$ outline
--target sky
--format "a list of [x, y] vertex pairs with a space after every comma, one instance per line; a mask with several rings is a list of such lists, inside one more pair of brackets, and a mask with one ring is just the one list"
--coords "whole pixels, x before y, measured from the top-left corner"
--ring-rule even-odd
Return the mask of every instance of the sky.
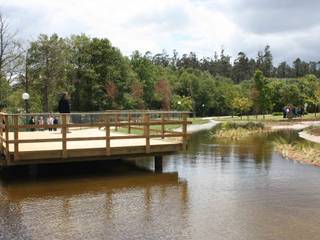
[[92, 37], [108, 38], [114, 46], [120, 49], [124, 55], [129, 56], [135, 49], [143, 52], [150, 51], [154, 54], [161, 52], [165, 49], [170, 55], [175, 48], [180, 54], [194, 52], [200, 57], [213, 57], [215, 50], [219, 53], [221, 49], [225, 49], [225, 53], [235, 58], [239, 51], [244, 51], [249, 57], [256, 58], [258, 50], [263, 50], [267, 44], [271, 46], [271, 50], [276, 64], [285, 61], [290, 63], [298, 57], [306, 61], [319, 61], [320, 43], [320, 0], [314, 0], [175, 0], [73, 0], [0, 0], [0, 10], [7, 19], [12, 29], [17, 31], [19, 37], [25, 41], [36, 40], [40, 33], [50, 34], [56, 33], [63, 37], [84, 33]]

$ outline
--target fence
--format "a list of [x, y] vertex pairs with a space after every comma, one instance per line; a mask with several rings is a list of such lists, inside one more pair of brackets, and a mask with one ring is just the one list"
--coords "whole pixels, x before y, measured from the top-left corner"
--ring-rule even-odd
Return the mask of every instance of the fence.
[[[68, 158], [68, 142], [101, 140], [105, 141], [105, 155], [108, 156], [112, 155], [111, 140], [145, 139], [145, 153], [150, 153], [150, 139], [157, 138], [164, 140], [172, 138], [180, 138], [184, 149], [186, 149], [187, 139], [187, 125], [189, 123], [187, 119], [189, 112], [165, 111], [105, 111], [107, 112], [89, 113], [73, 113], [69, 114], [51, 113], [15, 114], [0, 113], [0, 151], [4, 154], [7, 165], [11, 161], [16, 161], [20, 160], [20, 144], [31, 143], [40, 143], [61, 142], [61, 153], [63, 159]], [[75, 131], [81, 129], [93, 129], [98, 128], [105, 133], [103, 136], [85, 136], [69, 137], [69, 129]], [[28, 138], [19, 136], [24, 132], [29, 132], [40, 131], [45, 132], [56, 129], [62, 133], [49, 138], [44, 133], [42, 137], [34, 138], [32, 133], [24, 133], [24, 136], [31, 136]], [[46, 122], [50, 116], [57, 119], [57, 123], [52, 125], [52, 121]], [[173, 131], [172, 127], [179, 127], [182, 126], [182, 132]], [[30, 120], [33, 116], [36, 124], [31, 124]], [[111, 132], [119, 132], [124, 134], [112, 135]], [[39, 119], [44, 119], [37, 124]]]

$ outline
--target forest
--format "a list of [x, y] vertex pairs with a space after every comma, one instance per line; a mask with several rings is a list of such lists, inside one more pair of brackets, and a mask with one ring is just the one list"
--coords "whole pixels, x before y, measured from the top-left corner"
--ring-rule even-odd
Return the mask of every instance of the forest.
[[116, 109], [164, 109], [185, 110], [193, 112], [197, 116], [248, 114], [263, 114], [275, 112], [281, 112], [284, 106], [290, 105], [299, 107], [307, 105], [307, 112], [317, 112], [320, 104], [320, 71], [319, 62], [305, 62], [298, 57], [292, 63], [282, 62], [274, 66], [270, 45], [257, 52], [256, 58], [248, 58], [245, 52], [240, 51], [234, 60], [223, 49], [218, 52], [213, 52], [212, 57], [204, 57], [200, 58], [193, 52], [186, 54], [181, 54], [175, 51], [169, 54], [164, 50], [160, 53], [155, 53], [134, 51], [130, 56], [126, 56], [106, 38], [94, 38], [85, 34], [62, 37], [56, 34], [48, 35], [40, 34], [37, 39], [26, 43], [21, 43], [18, 39], [17, 34], [10, 27], [10, 22], [0, 15], [0, 110], [16, 113], [25, 111], [24, 104], [21, 95], [25, 92], [30, 93], [29, 106], [31, 112], [57, 112], [57, 103], [62, 93], [67, 91], [71, 96], [71, 107], [73, 112], [92, 111], [100, 111]]

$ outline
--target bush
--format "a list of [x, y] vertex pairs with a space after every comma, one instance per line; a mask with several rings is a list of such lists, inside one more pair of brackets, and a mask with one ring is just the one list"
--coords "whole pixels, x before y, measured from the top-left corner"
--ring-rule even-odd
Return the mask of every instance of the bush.
[[229, 129], [238, 129], [240, 128], [249, 130], [253, 130], [264, 129], [264, 124], [260, 122], [249, 122], [243, 123], [231, 122], [227, 122], [222, 124], [221, 128], [224, 129], [228, 130]]

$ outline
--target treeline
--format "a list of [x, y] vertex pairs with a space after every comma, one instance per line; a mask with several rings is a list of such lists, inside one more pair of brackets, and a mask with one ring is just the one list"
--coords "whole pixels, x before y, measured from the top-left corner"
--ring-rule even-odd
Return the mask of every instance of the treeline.
[[290, 104], [298, 106], [308, 103], [310, 111], [315, 111], [317, 106], [320, 102], [320, 82], [318, 78], [320, 74], [320, 70], [315, 62], [306, 62], [296, 59], [291, 67], [285, 62], [276, 67], [274, 66], [270, 47], [266, 46], [264, 50], [258, 53], [256, 59], [249, 59], [243, 52], [239, 53], [237, 59], [231, 64], [231, 57], [225, 54], [223, 50], [212, 58], [204, 58], [200, 59], [193, 53], [180, 55], [175, 50], [171, 56], [164, 51], [160, 54], [142, 53], [136, 51], [129, 57], [123, 55], [120, 50], [113, 46], [108, 39], [94, 38], [84, 35], [75, 35], [65, 38], [60, 37], [56, 34], [49, 36], [43, 34], [24, 48], [16, 40], [15, 36], [11, 35], [6, 20], [0, 17], [0, 107], [12, 112], [24, 111], [24, 104], [21, 98], [22, 92], [28, 92], [30, 96], [29, 104], [32, 112], [45, 112], [56, 111], [58, 100], [62, 92], [68, 91], [71, 95], [72, 111], [101, 111], [109, 109], [172, 109], [193, 111], [197, 115], [218, 115], [254, 113], [265, 113], [275, 111], [281, 111], [284, 106]]

